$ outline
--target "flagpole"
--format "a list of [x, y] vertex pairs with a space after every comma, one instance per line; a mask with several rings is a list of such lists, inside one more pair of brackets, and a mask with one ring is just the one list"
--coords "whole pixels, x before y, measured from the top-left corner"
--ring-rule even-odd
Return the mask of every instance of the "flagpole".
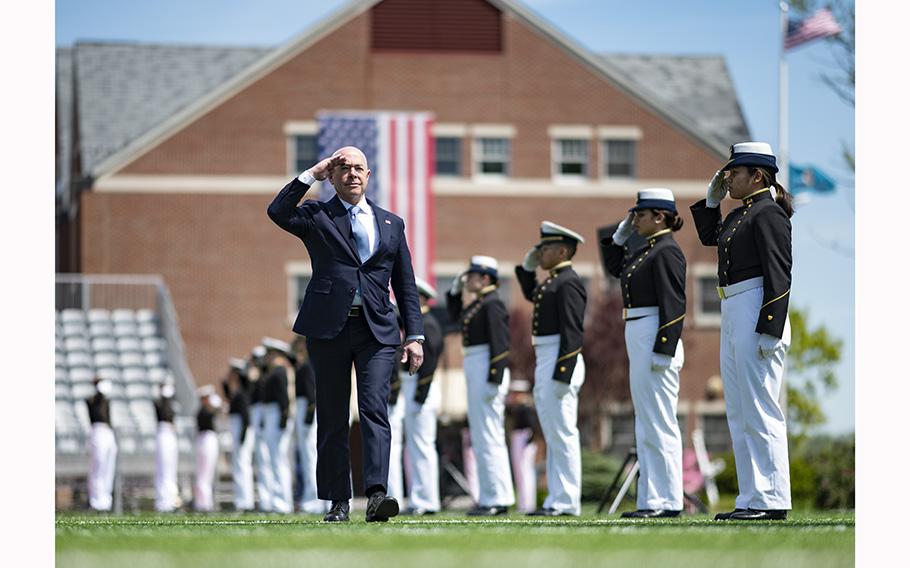
[[780, 22], [781, 32], [779, 66], [779, 134], [778, 153], [779, 171], [777, 177], [780, 183], [789, 190], [789, 159], [788, 136], [788, 71], [786, 59], [786, 49], [784, 45], [788, 29], [788, 19], [789, 5], [785, 0], [781, 0], [779, 4], [780, 8]]

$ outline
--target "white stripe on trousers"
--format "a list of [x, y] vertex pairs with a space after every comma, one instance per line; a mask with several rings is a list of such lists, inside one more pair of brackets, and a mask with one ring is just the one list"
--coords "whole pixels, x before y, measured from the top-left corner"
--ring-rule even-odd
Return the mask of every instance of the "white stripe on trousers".
[[637, 496], [637, 509], [683, 510], [682, 462], [682, 439], [677, 419], [677, 406], [679, 394], [679, 373], [684, 363], [683, 342], [679, 341], [669, 368], [658, 373], [651, 370], [653, 348], [659, 325], [659, 316], [653, 315], [634, 320], [627, 320], [625, 326], [625, 339], [630, 365], [630, 388], [635, 414], [635, 434], [637, 457], [640, 466]]
[[263, 405], [260, 401], [250, 405], [250, 418], [254, 435], [253, 445], [254, 449], [255, 482], [260, 511], [267, 512], [272, 511], [271, 489], [274, 484], [269, 455], [262, 424], [263, 416]]
[[194, 508], [199, 511], [214, 511], [213, 485], [215, 481], [219, 448], [217, 434], [209, 429], [196, 434], [196, 478], [194, 486]]
[[535, 346], [536, 361], [535, 382], [533, 393], [537, 412], [546, 443], [546, 463], [548, 494], [542, 506], [573, 515], [579, 515], [581, 510], [581, 462], [580, 439], [577, 424], [578, 393], [585, 378], [585, 367], [583, 358], [579, 353], [570, 384], [553, 380], [553, 376], [558, 357], [559, 345], [558, 336], [544, 336], [556, 337], [556, 341], [538, 342]]
[[404, 427], [404, 414], [405, 406], [402, 393], [400, 392], [395, 405], [387, 405], [387, 410], [391, 434], [388, 477], [386, 491], [387, 495], [401, 501], [404, 496], [402, 461], [403, 457]]
[[417, 403], [414, 399], [417, 390], [418, 376], [402, 373], [402, 387], [401, 394], [404, 398], [405, 409], [404, 418], [405, 440], [409, 465], [408, 474], [408, 504], [412, 508], [436, 511], [440, 510], [438, 454], [436, 447], [437, 423], [437, 413], [441, 403], [441, 394], [436, 380], [431, 383], [426, 401], [422, 404]]
[[501, 384], [497, 385], [488, 382], [490, 351], [488, 344], [465, 347], [464, 367], [467, 386], [468, 419], [472, 446], [475, 457], [479, 486], [478, 505], [485, 507], [496, 506], [512, 506], [515, 502], [515, 498], [505, 434], [504, 421], [505, 399], [509, 386], [509, 372], [506, 368]]
[[305, 424], [306, 411], [309, 401], [304, 397], [297, 397], [295, 421], [295, 430], [298, 452], [300, 457], [303, 482], [300, 504], [300, 510], [305, 513], [314, 514], [321, 514], [327, 512], [331, 502], [318, 499], [316, 483], [316, 462], [317, 456], [316, 433], [316, 421], [315, 414], [312, 424]]
[[156, 435], [156, 451], [155, 492], [156, 496], [155, 507], [157, 512], [167, 512], [175, 510], [178, 504], [177, 469], [178, 463], [178, 444], [175, 426], [169, 422], [159, 422]]
[[[720, 362], [727, 416], [733, 446], [739, 489], [735, 504], [736, 508], [771, 509], [791, 509], [791, 502], [787, 438], [785, 418], [779, 400], [784, 374], [785, 351], [779, 351], [768, 358], [758, 358], [759, 335], [755, 330], [763, 298], [763, 288], [755, 288], [722, 301]], [[786, 350], [790, 344], [790, 325], [787, 317], [782, 340]]]
[[113, 487], [118, 449], [113, 430], [105, 423], [93, 423], [89, 441], [90, 457], [90, 468], [88, 480], [89, 502], [92, 509], [103, 511], [111, 510], [113, 499]]
[[255, 505], [253, 489], [253, 479], [252, 458], [254, 443], [254, 435], [253, 428], [248, 426], [242, 443], [241, 436], [243, 428], [243, 422], [241, 414], [229, 414], [229, 423], [233, 442], [232, 453], [232, 473], [234, 493], [234, 504], [235, 510], [252, 510]]
[[284, 429], [280, 428], [281, 412], [279, 403], [275, 402], [263, 403], [264, 433], [265, 441], [268, 448], [269, 464], [272, 483], [270, 493], [272, 510], [281, 513], [288, 513], [293, 511], [293, 505], [292, 481], [289, 454], [293, 423], [290, 419]]

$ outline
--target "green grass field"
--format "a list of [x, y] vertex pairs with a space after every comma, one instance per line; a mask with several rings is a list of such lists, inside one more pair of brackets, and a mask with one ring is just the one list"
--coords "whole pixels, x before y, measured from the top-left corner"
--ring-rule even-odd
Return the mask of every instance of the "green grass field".
[[523, 566], [543, 567], [604, 565], [617, 566], [703, 566], [709, 568], [759, 566], [796, 568], [806, 566], [854, 566], [855, 521], [853, 513], [795, 513], [785, 522], [745, 523], [718, 523], [705, 516], [646, 521], [633, 521], [590, 514], [578, 518], [534, 520], [517, 513], [494, 520], [476, 520], [454, 513], [418, 519], [400, 516], [385, 524], [365, 524], [362, 511], [354, 510], [350, 524], [330, 525], [313, 516], [235, 515], [153, 515], [109, 516], [62, 514], [56, 518], [56, 566], [61, 567], [123, 567], [134, 568], [176, 566], [196, 568], [238, 566], [307, 566], [330, 567], [381, 566], [435, 568], [465, 568]]

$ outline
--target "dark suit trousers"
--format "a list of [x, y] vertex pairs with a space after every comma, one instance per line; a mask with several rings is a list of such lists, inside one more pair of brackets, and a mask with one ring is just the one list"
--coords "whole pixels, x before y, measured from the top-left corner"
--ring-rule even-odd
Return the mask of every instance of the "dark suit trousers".
[[375, 486], [387, 487], [391, 436], [387, 408], [391, 376], [395, 367], [395, 347], [379, 343], [372, 334], [362, 315], [357, 317], [350, 317], [339, 335], [330, 340], [307, 339], [307, 346], [316, 381], [317, 455], [317, 491], [319, 500], [344, 500], [352, 498], [349, 435], [349, 412], [351, 392], [350, 374], [352, 362], [355, 368], [363, 452], [363, 476], [365, 489]]

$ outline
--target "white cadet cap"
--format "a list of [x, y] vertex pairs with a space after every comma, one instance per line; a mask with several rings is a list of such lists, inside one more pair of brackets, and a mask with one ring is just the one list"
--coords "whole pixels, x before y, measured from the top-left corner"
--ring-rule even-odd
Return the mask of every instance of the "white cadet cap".
[[162, 397], [167, 398], [172, 398], [175, 394], [175, 388], [173, 384], [169, 383], [165, 383], [165, 384], [161, 386], [160, 393]]
[[242, 374], [242, 373], [246, 372], [247, 368], [247, 364], [246, 360], [238, 358], [229, 358], [229, 367], [232, 369], [237, 371]]
[[281, 352], [285, 354], [290, 354], [291, 350], [290, 345], [286, 342], [270, 337], [264, 337], [262, 340], [262, 346], [266, 348], [266, 350], [273, 350]]
[[674, 195], [670, 189], [657, 187], [659, 188], [649, 188], [641, 190], [637, 194], [637, 198], [636, 205], [628, 211], [633, 211], [645, 209], [651, 209], [668, 210], [673, 212], [677, 212]]
[[207, 397], [215, 395], [215, 389], [213, 385], [204, 385], [197, 389], [197, 395], [201, 398]]
[[470, 265], [467, 272], [474, 272], [482, 274], [488, 274], [494, 277], [498, 277], [498, 263], [496, 259], [490, 256], [476, 255], [471, 257]]
[[549, 243], [556, 243], [560, 242], [572, 244], [579, 243], [584, 243], [584, 238], [576, 232], [564, 227], [549, 221], [542, 221], [540, 228], [540, 241], [537, 246]]
[[97, 382], [95, 386], [97, 391], [101, 394], [105, 396], [109, 396], [113, 389], [113, 383], [108, 379], [104, 379]]
[[776, 174], [778, 170], [776, 158], [769, 143], [760, 142], [745, 142], [731, 145], [731, 152], [729, 161], [723, 166], [722, 170], [725, 171], [737, 166], [743, 166], [762, 167], [767, 169]]
[[214, 408], [220, 408], [222, 404], [222, 398], [217, 394], [212, 393], [208, 398], [210, 404]]
[[433, 286], [432, 286], [426, 281], [418, 277], [415, 277], [415, 282], [419, 293], [424, 296], [430, 299], [433, 299], [437, 297], [437, 292]]

